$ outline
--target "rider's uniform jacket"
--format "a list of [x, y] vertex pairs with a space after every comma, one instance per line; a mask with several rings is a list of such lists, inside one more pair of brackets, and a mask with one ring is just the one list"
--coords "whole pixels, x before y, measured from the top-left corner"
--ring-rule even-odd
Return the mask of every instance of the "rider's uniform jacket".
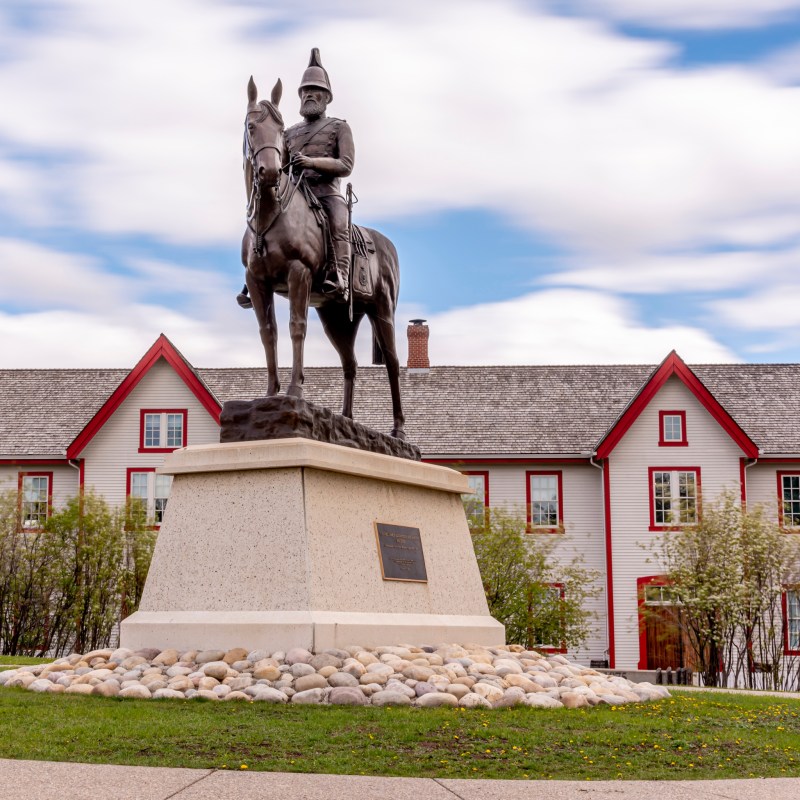
[[[337, 166], [336, 175], [325, 174], [309, 169], [305, 171], [305, 177], [314, 194], [319, 197], [340, 193], [340, 178], [348, 175], [352, 172], [355, 154], [352, 133], [346, 121], [331, 117], [327, 117], [311, 122], [303, 121], [285, 130], [285, 142], [290, 155], [294, 155], [299, 148], [304, 155], [312, 158], [321, 157], [333, 158], [340, 162]], [[316, 126], [320, 127], [306, 142], [310, 130]]]

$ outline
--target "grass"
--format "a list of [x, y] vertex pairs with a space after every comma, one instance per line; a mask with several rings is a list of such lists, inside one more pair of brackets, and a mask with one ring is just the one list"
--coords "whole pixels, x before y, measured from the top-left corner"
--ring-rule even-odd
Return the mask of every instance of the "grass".
[[195, 701], [125, 701], [95, 697], [41, 695], [18, 689], [0, 689], [0, 758], [160, 766], [452, 778], [561, 779], [692, 779], [800, 776], [800, 701], [770, 697], [685, 693], [655, 704], [571, 711], [519, 708], [495, 711], [484, 710], [322, 707]]
[[16, 656], [0, 655], [0, 670], [11, 668], [22, 665], [31, 665], [51, 662], [55, 659], [27, 656]]

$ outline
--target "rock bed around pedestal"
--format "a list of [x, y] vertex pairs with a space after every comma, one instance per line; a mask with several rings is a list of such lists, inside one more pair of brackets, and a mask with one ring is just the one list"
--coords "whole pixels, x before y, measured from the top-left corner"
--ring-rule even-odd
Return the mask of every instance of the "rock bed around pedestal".
[[517, 646], [491, 647], [441, 645], [434, 647], [390, 646], [373, 648], [353, 647], [326, 650], [315, 654], [299, 647], [284, 652], [248, 651], [244, 649], [198, 651], [105, 649], [81, 655], [77, 653], [44, 665], [26, 666], [0, 673], [0, 687], [21, 687], [33, 692], [97, 695], [108, 697], [185, 700], [194, 698], [276, 703], [429, 707], [504, 708], [519, 705], [549, 708], [573, 708], [657, 701], [670, 696], [666, 688], [646, 683], [636, 683], [575, 664], [562, 656], [542, 654]]

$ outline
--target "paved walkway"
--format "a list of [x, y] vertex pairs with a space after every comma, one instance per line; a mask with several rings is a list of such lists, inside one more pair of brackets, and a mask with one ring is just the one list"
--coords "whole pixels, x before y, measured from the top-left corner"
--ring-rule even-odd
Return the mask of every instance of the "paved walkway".
[[72, 800], [219, 800], [653, 800], [796, 800], [800, 797], [800, 778], [748, 780], [689, 781], [601, 781], [595, 782], [458, 780], [247, 772], [122, 766], [11, 760], [0, 760], [0, 800], [42, 800], [46, 798], [68, 798]]

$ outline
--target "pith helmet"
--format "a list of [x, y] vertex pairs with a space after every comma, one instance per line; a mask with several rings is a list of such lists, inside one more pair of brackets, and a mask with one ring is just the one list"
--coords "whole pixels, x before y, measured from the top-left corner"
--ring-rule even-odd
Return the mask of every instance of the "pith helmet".
[[304, 72], [298, 92], [299, 95], [304, 87], [314, 87], [324, 89], [333, 97], [329, 79], [327, 71], [322, 67], [318, 48], [312, 48], [308, 67]]

